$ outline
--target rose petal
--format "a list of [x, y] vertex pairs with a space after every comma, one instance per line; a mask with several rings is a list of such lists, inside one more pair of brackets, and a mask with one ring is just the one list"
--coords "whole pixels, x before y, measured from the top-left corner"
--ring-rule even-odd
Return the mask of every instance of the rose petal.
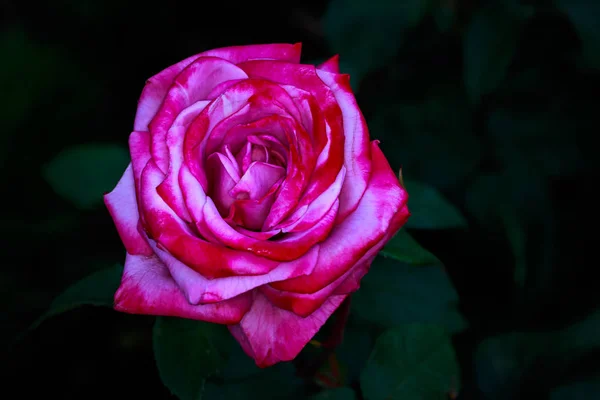
[[289, 311], [280, 309], [274, 306], [260, 292], [255, 291], [254, 300], [251, 308], [239, 324], [229, 326], [230, 331], [248, 355], [253, 358], [259, 367], [267, 367], [281, 361], [289, 361], [295, 358], [303, 348], [312, 338], [331, 315], [336, 310], [346, 297], [346, 295], [336, 295], [331, 297], [316, 311], [308, 317], [303, 318]]
[[166, 171], [169, 162], [168, 157], [168, 147], [166, 141], [167, 132], [179, 114], [185, 109], [199, 100], [204, 100], [214, 87], [221, 83], [234, 79], [247, 79], [245, 72], [233, 64], [223, 59], [212, 57], [199, 57], [179, 73], [167, 93], [163, 102], [149, 125], [152, 138], [152, 154], [155, 161], [161, 170]]
[[280, 224], [276, 226], [284, 232], [301, 232], [306, 230], [318, 223], [328, 211], [331, 207], [333, 203], [337, 200], [343, 184], [345, 175], [345, 169], [343, 166], [333, 184], [323, 192], [313, 201], [309, 205], [298, 208], [296, 212]]
[[358, 289], [360, 285], [360, 280], [368, 271], [373, 260], [385, 243], [390, 239], [387, 235], [379, 243], [372, 248], [352, 267], [342, 275], [328, 285], [313, 293], [301, 293], [282, 291], [276, 289], [270, 285], [265, 285], [260, 288], [261, 292], [276, 306], [291, 311], [300, 316], [305, 317], [311, 314], [316, 310], [333, 294], [348, 294]]
[[[344, 135], [345, 129], [342, 123], [342, 111], [338, 105], [332, 91], [321, 79], [317, 74], [315, 66], [274, 61], [268, 62], [258, 60], [243, 62], [238, 65], [252, 78], [268, 79], [282, 84], [299, 88], [312, 94], [322, 112], [324, 120], [330, 129], [324, 131], [328, 135], [327, 140], [321, 142], [324, 146], [317, 160], [317, 165], [311, 177], [311, 185], [307, 190], [306, 200], [303, 204], [307, 204], [332, 184], [339, 172], [344, 162]], [[275, 217], [270, 215], [265, 223], [265, 228], [270, 228], [281, 222], [285, 215]], [[279, 198], [273, 206], [273, 215], [278, 209]]]
[[317, 66], [317, 69], [332, 73], [338, 74], [340, 73], [339, 62], [339, 55], [335, 55], [321, 64]]
[[322, 70], [317, 70], [317, 74], [321, 79], [332, 91], [342, 111], [345, 137], [344, 154], [344, 163], [347, 169], [347, 173], [340, 197], [340, 211], [338, 217], [338, 222], [342, 220], [356, 208], [367, 186], [371, 172], [371, 158], [369, 142], [369, 132], [365, 121], [350, 87], [348, 75], [333, 74]]
[[332, 283], [358, 262], [364, 254], [381, 241], [386, 235], [390, 237], [399, 229], [409, 216], [406, 204], [408, 197], [378, 146], [375, 140], [371, 145], [371, 152], [373, 160], [372, 175], [367, 188], [356, 210], [351, 214], [340, 224], [335, 227], [326, 240], [322, 243], [317, 266], [311, 275], [273, 284], [273, 287], [279, 290], [301, 293], [313, 293]]
[[201, 304], [221, 302], [230, 299], [247, 292], [259, 286], [273, 282], [311, 273], [314, 268], [318, 254], [318, 249], [312, 249], [306, 256], [294, 261], [280, 264], [267, 274], [252, 276], [235, 276], [212, 279], [207, 279], [158, 247], [155, 242], [150, 241], [151, 246], [161, 261], [165, 264], [174, 280], [181, 289], [190, 304]]
[[114, 222], [120, 237], [128, 253], [136, 255], [151, 255], [152, 251], [144, 237], [141, 236], [137, 229], [139, 218], [138, 206], [136, 199], [135, 184], [132, 165], [130, 163], [114, 190], [104, 196], [104, 201], [109, 212]]
[[[145, 216], [146, 228], [150, 238], [154, 239], [175, 257], [207, 278], [213, 278], [237, 275], [255, 275], [267, 273], [276, 267], [278, 263], [263, 257], [259, 257], [247, 252], [239, 251], [210, 243], [197, 237], [187, 224], [177, 216], [158, 194], [155, 189], [164, 179], [164, 174], [151, 160], [142, 173], [141, 194], [141, 213]], [[190, 183], [186, 187], [189, 195]]]
[[230, 194], [234, 199], [245, 194], [250, 199], [254, 200], [261, 199], [271, 188], [271, 187], [285, 175], [285, 169], [281, 167], [263, 162], [256, 161], [251, 163], [247, 170], [235, 186], [231, 189]]
[[206, 162], [206, 169], [210, 178], [210, 185], [209, 194], [214, 200], [218, 208], [221, 215], [227, 215], [231, 206], [235, 200], [230, 193], [240, 179], [237, 166], [227, 156], [220, 153], [213, 153], [208, 158]]
[[247, 236], [233, 228], [219, 217], [218, 211], [210, 199], [207, 199], [204, 209], [203, 228], [209, 230], [220, 242], [229, 247], [253, 253], [257, 255], [265, 257], [272, 260], [283, 261], [288, 261], [296, 259], [302, 256], [318, 243], [324, 240], [332, 230], [338, 207], [338, 201], [335, 202], [321, 220], [309, 229], [301, 232], [287, 234], [282, 239], [274, 240], [262, 240]]
[[149, 257], [127, 254], [121, 283], [115, 295], [114, 308], [119, 311], [135, 314], [142, 314], [160, 316], [174, 316], [222, 324], [234, 324], [239, 322], [250, 307], [251, 294], [244, 294], [216, 304], [193, 305], [188, 302], [170, 275], [165, 265], [155, 256]]
[[182, 126], [187, 128], [193, 120], [211, 101], [205, 100], [201, 100], [192, 104], [183, 110], [177, 117], [173, 123], [172, 127], [178, 126]]
[[189, 213], [185, 204], [179, 183], [179, 175], [183, 160], [183, 144], [186, 130], [184, 126], [175, 126], [169, 130], [166, 140], [169, 152], [169, 157], [170, 161], [167, 175], [165, 179], [156, 189], [159, 194], [163, 199], [177, 214], [180, 218], [188, 222], [192, 221], [191, 220]]
[[287, 115], [295, 110], [294, 104], [285, 91], [276, 85], [268, 81], [247, 79], [235, 84], [224, 92], [199, 114], [189, 127], [184, 145], [184, 152], [185, 162], [205, 189], [208, 181], [202, 164], [206, 154], [210, 154], [217, 149], [228, 131], [234, 126], [254, 120], [272, 114]]
[[281, 184], [281, 179], [275, 183], [263, 197], [258, 199], [238, 199], [232, 204], [229, 215], [224, 219], [228, 223], [234, 226], [243, 226], [249, 229], [259, 231], [276, 197], [278, 191]]
[[289, 61], [295, 63], [299, 62], [301, 50], [301, 44], [297, 43], [293, 45], [287, 44], [266, 44], [243, 46], [235, 46], [210, 50], [187, 58], [176, 64], [162, 71], [148, 80], [143, 90], [139, 100], [134, 125], [134, 130], [139, 131], [148, 131], [148, 125], [157, 112], [176, 76], [186, 67], [199, 57], [206, 56], [218, 57], [235, 64], [254, 59], [268, 59]]

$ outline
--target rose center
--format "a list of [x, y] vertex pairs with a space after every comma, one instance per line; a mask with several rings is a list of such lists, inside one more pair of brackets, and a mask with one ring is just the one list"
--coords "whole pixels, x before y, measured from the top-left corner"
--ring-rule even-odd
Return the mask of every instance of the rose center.
[[256, 231], [260, 230], [274, 200], [278, 189], [285, 176], [287, 160], [284, 146], [275, 138], [265, 135], [250, 135], [244, 144], [233, 150], [227, 145], [207, 158], [207, 165], [209, 181], [209, 195], [215, 204], [220, 214], [229, 224]]

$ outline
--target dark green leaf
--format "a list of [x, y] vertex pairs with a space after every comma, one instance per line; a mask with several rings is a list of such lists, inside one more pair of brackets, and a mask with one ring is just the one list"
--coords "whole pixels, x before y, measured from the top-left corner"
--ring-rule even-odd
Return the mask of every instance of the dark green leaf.
[[55, 88], [62, 81], [56, 77], [66, 60], [50, 48], [38, 45], [29, 39], [24, 30], [14, 27], [3, 32], [0, 36], [0, 53], [5, 55], [2, 64], [2, 74], [1, 78], [3, 98], [6, 99], [0, 108], [0, 118], [3, 122], [2, 134], [0, 132], [0, 167], [9, 150], [12, 139], [18, 128], [32, 108]]
[[395, 55], [402, 43], [404, 32], [416, 26], [426, 14], [430, 7], [430, 0], [408, 0], [397, 2], [382, 0], [332, 0], [329, 5], [323, 19], [325, 35], [333, 51], [340, 54], [340, 61], [348, 64], [356, 82], [360, 81], [365, 74], [374, 69], [385, 65], [389, 58]]
[[44, 177], [57, 193], [78, 207], [84, 209], [89, 209], [102, 203], [103, 194], [113, 189], [129, 163], [129, 152], [120, 146], [111, 144], [86, 144], [68, 148], [59, 153], [51, 162], [44, 167], [43, 173]]
[[295, 376], [295, 367], [290, 363], [283, 362], [265, 369], [260, 369], [257, 374], [253, 375], [247, 379], [232, 381], [225, 380], [225, 382], [219, 384], [211, 382], [207, 383], [204, 389], [204, 398], [208, 400], [228, 400], [232, 399], [241, 400], [247, 400], [260, 399], [264, 400], [277, 399], [302, 399], [306, 398], [303, 392], [303, 380]]
[[447, 200], [443, 196], [437, 189], [425, 183], [406, 179], [404, 180], [409, 196], [408, 205], [411, 215], [406, 224], [407, 228], [428, 229], [444, 229], [462, 227], [467, 225], [466, 221], [458, 209]]
[[506, 194], [511, 190], [510, 180], [503, 176], [489, 175], [481, 175], [476, 179], [468, 190], [466, 199], [469, 210], [479, 221], [482, 225], [490, 227], [494, 225], [501, 226], [509, 241], [515, 260], [514, 280], [521, 288], [525, 281], [527, 271], [526, 264], [526, 236], [525, 221], [518, 217], [516, 206]]
[[484, 7], [475, 14], [467, 30], [464, 41], [464, 78], [467, 90], [472, 101], [477, 103], [481, 96], [489, 93], [495, 90], [503, 80], [515, 52], [522, 24], [525, 18], [530, 15], [530, 9], [519, 8], [505, 3], [496, 2]]
[[86, 305], [112, 307], [114, 295], [120, 283], [123, 269], [122, 265], [115, 265], [114, 267], [100, 270], [84, 278], [67, 289], [53, 300], [48, 311], [34, 323], [30, 329], [34, 329], [47, 319], [59, 314], [69, 311], [78, 307]]
[[556, 110], [552, 110], [541, 113], [518, 113], [503, 109], [498, 109], [491, 114], [488, 121], [487, 129], [494, 143], [494, 150], [499, 159], [507, 165], [521, 163], [525, 160], [545, 176], [562, 176], [576, 173], [581, 166], [581, 160], [582, 156], [576, 139], [573, 135], [573, 120], [566, 117]]
[[600, 377], [596, 377], [592, 379], [579, 381], [559, 386], [551, 391], [549, 400], [595, 400], [600, 399]]
[[361, 289], [354, 294], [351, 303], [353, 311], [356, 317], [383, 327], [392, 327], [408, 323], [436, 323], [444, 326], [453, 334], [466, 328], [466, 322], [457, 310], [458, 296], [442, 267], [438, 265], [415, 268], [411, 266], [381, 257], [377, 257], [368, 273], [361, 282]]
[[154, 326], [153, 335], [153, 343], [155, 359], [161, 379], [167, 388], [182, 400], [196, 400], [201, 398], [204, 388], [206, 378], [221, 372], [226, 363], [232, 339], [225, 326], [187, 319], [168, 317], [158, 317]]
[[311, 400], [356, 400], [356, 395], [352, 389], [347, 387], [340, 387], [342, 388], [337, 388], [323, 391], [317, 394], [310, 397]]
[[582, 357], [589, 353], [600, 349], [600, 311], [597, 311], [585, 319], [561, 330], [556, 330], [548, 332], [515, 332], [501, 335], [487, 339], [478, 346], [476, 357], [477, 382], [480, 389], [490, 400], [512, 398], [521, 390], [521, 386], [525, 381], [536, 384], [538, 390], [548, 390], [552, 384], [570, 368], [574, 367]]
[[481, 142], [472, 130], [472, 117], [466, 95], [459, 87], [440, 88], [438, 93], [428, 96], [426, 100], [418, 103], [405, 104], [385, 103], [378, 107], [374, 115], [368, 121], [370, 130], [374, 138], [381, 140], [383, 150], [395, 169], [402, 167], [407, 177], [426, 182], [440, 188], [452, 187], [468, 178], [477, 168], [481, 158]]
[[346, 381], [351, 383], [358, 379], [361, 372], [364, 368], [374, 345], [373, 335], [369, 330], [364, 327], [355, 326], [354, 324], [348, 323], [345, 329], [342, 343], [336, 349], [336, 354], [340, 363], [346, 367]]
[[417, 241], [412, 238], [403, 228], [386, 244], [380, 254], [386, 257], [392, 258], [399, 261], [414, 265], [418, 265], [439, 264], [439, 260], [432, 254], [420, 246]]
[[459, 377], [459, 369], [452, 344], [444, 329], [434, 325], [410, 324], [386, 331], [377, 339], [376, 344], [367, 366], [361, 376], [361, 388], [366, 400], [389, 400], [393, 399], [410, 400], [442, 399], [447, 398], [448, 394], [458, 390]]
[[577, 32], [582, 43], [582, 60], [584, 65], [596, 68], [600, 68], [600, 26], [597, 21], [600, 21], [600, 3], [587, 0], [555, 0], [556, 6], [569, 17]]

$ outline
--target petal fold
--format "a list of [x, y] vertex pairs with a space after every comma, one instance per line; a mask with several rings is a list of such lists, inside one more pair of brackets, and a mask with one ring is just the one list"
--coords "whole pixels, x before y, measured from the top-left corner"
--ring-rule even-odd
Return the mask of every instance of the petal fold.
[[221, 324], [234, 324], [239, 322], [250, 307], [251, 303], [250, 293], [241, 295], [219, 303], [198, 305], [190, 304], [171, 276], [167, 268], [159, 258], [155, 256], [148, 257], [144, 256], [127, 254], [121, 283], [115, 295], [114, 308], [119, 311], [128, 313], [161, 316], [170, 316], [186, 318]]
[[248, 355], [253, 358], [258, 366], [262, 368], [267, 367], [282, 361], [289, 361], [295, 358], [347, 296], [343, 295], [335, 295], [330, 297], [321, 307], [308, 317], [301, 317], [289, 311], [278, 308], [268, 301], [262, 293], [255, 291], [252, 307], [238, 324], [229, 326], [230, 331]]

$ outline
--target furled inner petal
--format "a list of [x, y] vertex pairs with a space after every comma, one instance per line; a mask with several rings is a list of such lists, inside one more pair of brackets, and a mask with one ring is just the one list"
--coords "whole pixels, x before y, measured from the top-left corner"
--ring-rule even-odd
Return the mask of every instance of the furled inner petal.
[[230, 190], [229, 195], [235, 199], [245, 199], [258, 200], [265, 196], [272, 186], [285, 175], [285, 170], [283, 167], [266, 163], [267, 162], [254, 161], [250, 165], [236, 185]]
[[260, 231], [266, 217], [276, 197], [277, 192], [282, 180], [278, 180], [273, 185], [263, 197], [257, 199], [243, 198], [244, 197], [238, 199], [232, 204], [229, 215], [227, 216], [225, 220], [232, 225], [242, 226], [245, 228], [256, 231]]
[[220, 153], [212, 153], [207, 160], [206, 165], [210, 182], [209, 196], [213, 198], [221, 215], [227, 215], [230, 207], [236, 199], [229, 194], [240, 179], [238, 172], [237, 165], [232, 162], [227, 156]]

